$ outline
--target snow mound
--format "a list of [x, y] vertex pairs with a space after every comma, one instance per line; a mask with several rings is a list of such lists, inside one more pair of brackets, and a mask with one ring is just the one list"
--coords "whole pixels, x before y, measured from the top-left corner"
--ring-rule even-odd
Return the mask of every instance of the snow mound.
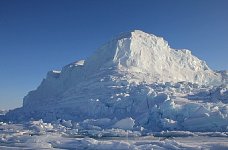
[[[88, 129], [102, 129], [112, 126], [116, 128], [137, 130], [141, 128], [152, 131], [171, 130], [212, 131], [227, 131], [228, 129], [227, 79], [228, 79], [227, 71], [219, 71], [215, 72], [208, 67], [205, 62], [192, 55], [190, 51], [185, 49], [179, 50], [171, 48], [163, 38], [137, 30], [123, 34], [101, 46], [89, 59], [77, 61], [63, 67], [61, 71], [48, 71], [47, 76], [36, 90], [30, 92], [24, 98], [23, 103], [23, 107], [8, 112], [5, 117], [5, 120], [21, 121], [35, 119], [42, 119], [45, 121], [62, 120], [61, 124], [69, 128], [75, 126], [70, 122], [64, 120], [81, 121], [86, 124]], [[95, 136], [101, 132], [96, 132]]]
[[126, 119], [122, 119], [117, 122], [113, 125], [113, 128], [117, 128], [127, 130], [132, 130], [135, 124], [134, 121], [135, 123], [134, 119], [130, 118], [124, 118]]

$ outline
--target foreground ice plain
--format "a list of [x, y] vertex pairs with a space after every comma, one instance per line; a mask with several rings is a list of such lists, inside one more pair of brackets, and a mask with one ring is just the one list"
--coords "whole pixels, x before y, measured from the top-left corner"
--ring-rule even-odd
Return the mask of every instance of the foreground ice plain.
[[[27, 122], [23, 124], [9, 123], [0, 123], [0, 149], [80, 149], [105, 149], [103, 150], [112, 149], [117, 149], [124, 150], [122, 149], [136, 150], [143, 149], [147, 150], [156, 149], [173, 149], [177, 150], [182, 149], [189, 149], [198, 150], [207, 149], [224, 150], [228, 148], [228, 144], [227, 142], [228, 136], [228, 132], [199, 132], [177, 131], [149, 132], [127, 130], [117, 129], [99, 129], [99, 126], [95, 127], [91, 124], [92, 122], [84, 124], [83, 123], [77, 124], [79, 123], [72, 124], [69, 122], [59, 122], [45, 123], [41, 120], [37, 121], [33, 121]], [[69, 127], [70, 123], [72, 126]]]
[[[5, 126], [23, 126], [28, 133], [31, 129], [27, 125], [29, 121], [42, 119], [46, 122], [51, 122], [50, 126], [63, 126], [66, 128], [63, 132], [58, 128], [54, 131], [46, 132], [46, 127], [40, 125], [45, 128], [44, 135], [35, 135], [36, 138], [48, 136], [55, 138], [57, 134], [61, 140], [73, 145], [81, 145], [108, 146], [112, 147], [113, 144], [127, 147], [121, 149], [137, 149], [162, 148], [171, 149], [166, 144], [174, 149], [183, 148], [191, 148], [191, 142], [199, 141], [200, 137], [216, 140], [219, 149], [227, 147], [228, 115], [228, 71], [213, 71], [207, 66], [205, 62], [192, 55], [190, 51], [185, 49], [181, 50], [172, 49], [163, 38], [137, 30], [120, 35], [104, 45], [96, 51], [94, 55], [85, 60], [81, 60], [66, 66], [60, 71], [52, 71], [48, 72], [47, 76], [36, 90], [31, 92], [24, 98], [23, 107], [10, 111], [3, 117], [1, 117], [4, 122], [9, 121], [20, 123], [20, 125], [11, 124], [13, 125], [6, 124]], [[164, 135], [168, 137], [176, 137], [175, 141], [168, 139], [164, 141], [156, 137], [148, 143], [142, 137], [149, 136], [163, 137]], [[135, 140], [126, 141], [126, 138], [122, 140], [107, 139], [103, 137], [113, 137], [113, 135], [120, 137], [141, 137]], [[79, 136], [85, 136], [94, 137], [100, 139], [83, 138], [76, 141], [70, 141], [74, 135]], [[211, 147], [215, 148], [216, 144], [210, 143], [207, 145], [193, 146], [194, 149]], [[190, 145], [183, 145], [184, 139], [188, 139]], [[46, 141], [47, 145], [53, 147], [53, 142]], [[21, 141], [35, 138], [30, 136]], [[7, 141], [11, 141], [4, 137], [2, 141]], [[62, 138], [65, 135], [70, 138]], [[217, 136], [215, 139], [210, 136]], [[177, 137], [187, 137], [183, 139]], [[92, 149], [96, 147], [87, 147]], [[40, 124], [40, 120], [36, 123]]]

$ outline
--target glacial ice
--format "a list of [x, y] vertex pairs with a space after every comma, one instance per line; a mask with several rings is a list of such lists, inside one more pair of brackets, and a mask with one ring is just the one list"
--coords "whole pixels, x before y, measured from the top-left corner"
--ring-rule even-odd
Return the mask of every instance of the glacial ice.
[[[132, 130], [132, 133], [140, 131], [147, 132], [151, 131], [158, 132], [165, 130], [204, 132], [215, 131], [224, 132], [228, 132], [228, 90], [227, 86], [228, 80], [228, 76], [227, 71], [214, 71], [208, 67], [205, 62], [192, 55], [191, 51], [186, 49], [178, 50], [171, 48], [163, 38], [137, 30], [136, 30], [117, 37], [103, 45], [91, 56], [85, 60], [80, 60], [65, 66], [61, 71], [49, 71], [47, 76], [36, 90], [29, 92], [23, 101], [23, 107], [8, 112], [1, 120], [25, 121], [42, 119], [46, 122], [51, 122], [57, 120], [61, 121], [61, 125], [65, 127], [71, 128], [75, 126], [83, 126], [87, 131], [95, 136], [102, 136], [102, 129], [106, 129], [119, 128], [120, 131], [128, 130]], [[117, 133], [117, 129], [113, 129]], [[65, 120], [71, 120], [70, 122]]]

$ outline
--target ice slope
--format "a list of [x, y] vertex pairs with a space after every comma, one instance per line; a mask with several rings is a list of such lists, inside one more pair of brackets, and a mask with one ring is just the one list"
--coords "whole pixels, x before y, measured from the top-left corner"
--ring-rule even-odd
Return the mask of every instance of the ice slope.
[[[83, 121], [85, 119], [95, 119], [106, 118], [113, 119], [117, 121], [128, 117], [134, 119], [135, 126], [141, 126], [154, 131], [166, 129], [173, 130], [212, 131], [227, 131], [228, 117], [227, 94], [228, 96], [227, 88], [223, 88], [227, 83], [227, 74], [225, 71], [221, 72], [215, 72], [208, 67], [205, 62], [192, 55], [189, 50], [176, 50], [171, 48], [163, 38], [137, 30], [120, 35], [107, 43], [97, 50], [92, 56], [85, 60], [77, 61], [66, 66], [60, 71], [50, 71], [40, 85], [35, 91], [31, 91], [24, 99], [22, 108], [16, 109], [7, 113], [6, 117], [15, 120], [24, 120], [32, 118], [39, 119], [41, 118], [47, 121], [60, 119]], [[209, 96], [214, 95], [213, 98], [201, 95], [207, 95], [205, 91], [210, 91]]]

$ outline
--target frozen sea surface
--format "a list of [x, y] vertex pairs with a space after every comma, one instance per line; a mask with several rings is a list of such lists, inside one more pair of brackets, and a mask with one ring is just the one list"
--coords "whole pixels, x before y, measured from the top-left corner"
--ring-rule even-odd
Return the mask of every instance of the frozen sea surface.
[[146, 150], [155, 149], [217, 149], [221, 150], [223, 149], [228, 149], [228, 132], [198, 132], [176, 131], [149, 132], [145, 135], [139, 131], [124, 130], [118, 129], [103, 129], [100, 131], [96, 129], [91, 129], [89, 130], [82, 126], [69, 127], [57, 123], [56, 124], [46, 123], [39, 121], [35, 121], [22, 124], [18, 124], [6, 123], [1, 122], [0, 129], [0, 149], [80, 149], [105, 149], [103, 150], [112, 149], [144, 149]]

